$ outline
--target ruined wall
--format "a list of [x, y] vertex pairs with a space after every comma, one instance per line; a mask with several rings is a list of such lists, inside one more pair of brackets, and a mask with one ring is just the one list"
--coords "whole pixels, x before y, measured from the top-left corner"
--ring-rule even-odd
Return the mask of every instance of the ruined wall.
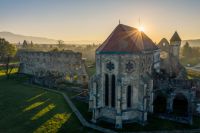
[[19, 56], [20, 60], [20, 73], [28, 74], [33, 75], [37, 77], [42, 77], [50, 75], [53, 75], [58, 77], [62, 77], [63, 80], [67, 80], [71, 82], [76, 81], [79, 83], [82, 83], [87, 81], [88, 80], [88, 76], [85, 68], [84, 61], [83, 59], [82, 61], [82, 57], [81, 53], [76, 53], [72, 51], [68, 51], [50, 52], [38, 52], [33, 51], [35, 52], [21, 52]]

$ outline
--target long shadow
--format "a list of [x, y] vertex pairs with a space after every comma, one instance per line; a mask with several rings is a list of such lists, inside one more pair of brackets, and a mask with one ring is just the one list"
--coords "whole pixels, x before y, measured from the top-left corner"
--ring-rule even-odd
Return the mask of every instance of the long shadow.
[[34, 109], [44, 104], [51, 99], [47, 99], [44, 101], [38, 101], [33, 103], [27, 107], [23, 109], [23, 112], [29, 111]]
[[72, 132], [82, 132], [80, 133], [84, 132], [88, 132], [88, 130], [86, 130], [86, 128], [82, 126], [78, 119], [77, 118], [74, 113], [70, 115], [72, 116], [59, 128], [58, 132], [63, 133], [67, 132], [65, 131]]

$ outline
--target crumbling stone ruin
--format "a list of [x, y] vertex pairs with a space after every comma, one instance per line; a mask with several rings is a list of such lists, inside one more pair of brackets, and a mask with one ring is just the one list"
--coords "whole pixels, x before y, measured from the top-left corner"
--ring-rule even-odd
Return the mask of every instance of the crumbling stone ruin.
[[[161, 58], [160, 65], [160, 73], [156, 73], [154, 76], [154, 88], [153, 92], [154, 96], [154, 112], [162, 118], [167, 119], [173, 120], [177, 122], [192, 124], [192, 121], [193, 115], [199, 115], [200, 111], [198, 111], [200, 100], [199, 94], [200, 90], [200, 80], [191, 79], [187, 79], [187, 72], [183, 65], [181, 65], [179, 58], [179, 53], [181, 44], [181, 40], [177, 32], [175, 32], [171, 38], [169, 43], [168, 40], [164, 38], [159, 42], [158, 46], [160, 49], [160, 60]], [[171, 114], [176, 114], [175, 116]]]
[[181, 64], [179, 60], [179, 53], [181, 44], [181, 40], [177, 32], [176, 31], [172, 37], [171, 38], [169, 43], [168, 40], [164, 38], [158, 43], [158, 47], [160, 48], [160, 67], [161, 65], [160, 71], [164, 73], [167, 76], [171, 78], [182, 79], [186, 79], [187, 77], [187, 73], [185, 68]]
[[44, 85], [53, 86], [58, 82], [67, 81], [72, 83], [73, 82], [80, 84], [87, 82], [88, 78], [88, 76], [85, 67], [84, 60], [82, 60], [82, 56], [81, 53], [76, 53], [72, 51], [63, 51], [53, 52], [55, 51], [49, 52], [29, 51], [23, 51], [25, 52], [20, 52], [19, 56], [20, 62], [20, 66], [19, 73], [29, 74], [34, 76], [33, 81]]

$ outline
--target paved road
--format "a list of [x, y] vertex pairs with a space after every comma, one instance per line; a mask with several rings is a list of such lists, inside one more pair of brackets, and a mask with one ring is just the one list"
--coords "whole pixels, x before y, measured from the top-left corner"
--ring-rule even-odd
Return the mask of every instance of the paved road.
[[200, 63], [198, 64], [193, 67], [187, 67], [185, 68], [191, 70], [195, 71], [200, 72]]

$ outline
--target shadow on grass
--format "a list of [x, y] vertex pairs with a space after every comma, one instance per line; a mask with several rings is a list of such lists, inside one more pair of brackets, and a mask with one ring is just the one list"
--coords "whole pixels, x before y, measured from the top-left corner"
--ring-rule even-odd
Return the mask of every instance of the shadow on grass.
[[[77, 118], [73, 114], [71, 110], [64, 100], [61, 95], [46, 91], [37, 86], [27, 85], [21, 84], [25, 81], [15, 79], [15, 75], [8, 80], [5, 76], [0, 76], [0, 94], [1, 98], [0, 107], [0, 132], [4, 133], [15, 132], [23, 133], [32, 132], [37, 132], [41, 131], [48, 132], [62, 130], [61, 132], [66, 132], [75, 130], [81, 126], [81, 125]], [[72, 126], [75, 129], [71, 129]]]

